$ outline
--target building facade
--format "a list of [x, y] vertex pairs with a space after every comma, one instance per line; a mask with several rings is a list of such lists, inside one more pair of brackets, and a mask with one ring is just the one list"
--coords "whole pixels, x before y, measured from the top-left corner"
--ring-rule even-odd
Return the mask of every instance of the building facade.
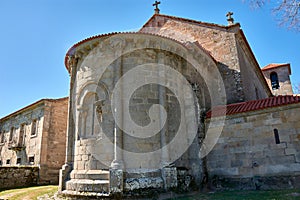
[[38, 184], [58, 184], [58, 178], [59, 170], [65, 159], [66, 135], [68, 104], [68, 98], [62, 98], [60, 99], [43, 99], [36, 102], [9, 115], [0, 119], [0, 163], [2, 167], [21, 166], [39, 166], [39, 175]]

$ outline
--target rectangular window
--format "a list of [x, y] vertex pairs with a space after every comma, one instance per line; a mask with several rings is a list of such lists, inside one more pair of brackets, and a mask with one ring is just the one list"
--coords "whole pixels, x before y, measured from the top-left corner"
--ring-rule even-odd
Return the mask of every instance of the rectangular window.
[[5, 132], [4, 131], [0, 133], [0, 144], [1, 144], [5, 142], [5, 138], [4, 135], [5, 137]]
[[31, 134], [32, 136], [37, 134], [37, 119], [34, 119], [32, 122], [31, 130]]
[[21, 164], [21, 158], [17, 158], [17, 160], [16, 164]]
[[34, 156], [30, 156], [29, 158], [29, 162], [32, 166], [34, 163]]
[[11, 127], [9, 139], [9, 141], [12, 141], [15, 134], [15, 128], [13, 127]]
[[21, 124], [20, 131], [19, 135], [18, 142], [19, 145], [23, 145], [23, 143], [25, 132], [25, 124]]
[[8, 159], [7, 161], [6, 159], [6, 164], [9, 165], [10, 163], [10, 159]]

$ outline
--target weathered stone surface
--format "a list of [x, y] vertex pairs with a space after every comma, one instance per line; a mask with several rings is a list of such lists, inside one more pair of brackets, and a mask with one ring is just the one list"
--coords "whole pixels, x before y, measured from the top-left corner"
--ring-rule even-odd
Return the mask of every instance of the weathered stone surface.
[[[292, 105], [290, 106], [283, 106], [255, 112], [251, 114], [246, 113], [229, 116], [225, 123], [223, 131], [218, 142], [208, 156], [208, 169], [211, 175], [224, 176], [233, 175], [241, 178], [259, 176], [295, 175], [300, 173], [299, 159], [300, 149], [300, 143], [297, 138], [300, 130], [296, 128], [300, 120], [300, 116], [291, 113], [300, 112], [300, 105]], [[278, 129], [280, 143], [276, 145], [274, 134], [274, 129]], [[256, 124], [252, 126], [240, 126], [240, 123], [235, 123], [238, 121], [247, 121], [247, 124]], [[286, 123], [282, 123], [285, 119]], [[228, 166], [228, 162], [231, 164]]]
[[143, 178], [130, 178], [125, 180], [125, 191], [132, 191], [142, 189], [159, 189], [163, 188], [164, 184], [164, 182], [162, 178], [160, 177], [147, 177]]
[[0, 167], [0, 189], [8, 189], [12, 188], [21, 187], [33, 186], [38, 184], [39, 176], [39, 168], [37, 167]]
[[123, 173], [124, 173], [122, 169], [110, 169], [110, 177], [109, 181], [110, 191], [112, 193], [122, 193], [124, 189], [124, 184]]

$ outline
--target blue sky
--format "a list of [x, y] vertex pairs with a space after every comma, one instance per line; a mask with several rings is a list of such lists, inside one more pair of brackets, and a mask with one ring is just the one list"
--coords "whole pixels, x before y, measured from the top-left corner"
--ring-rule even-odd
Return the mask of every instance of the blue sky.
[[[1, 73], [0, 84], [1, 88], [0, 105], [0, 118], [42, 98], [57, 98], [67, 96], [69, 92], [69, 76], [64, 65], [65, 54], [70, 47], [77, 42], [91, 36], [109, 32], [122, 31], [134, 31], [139, 29], [153, 14], [152, 0], [37, 0], [2, 0], [0, 4], [0, 46], [0, 65]], [[270, 5], [256, 10], [251, 9], [249, 5], [241, 0], [232, 0], [228, 1], [220, 0], [162, 0], [160, 8], [162, 14], [172, 15], [201, 21], [227, 25], [225, 14], [229, 11], [233, 11], [235, 21], [239, 22], [261, 67], [271, 63], [291, 63], [293, 74], [291, 78], [293, 83], [300, 83], [300, 75], [299, 71], [300, 63], [299, 49], [300, 45], [300, 33], [290, 31], [286, 28], [278, 26], [277, 18], [272, 13]]]

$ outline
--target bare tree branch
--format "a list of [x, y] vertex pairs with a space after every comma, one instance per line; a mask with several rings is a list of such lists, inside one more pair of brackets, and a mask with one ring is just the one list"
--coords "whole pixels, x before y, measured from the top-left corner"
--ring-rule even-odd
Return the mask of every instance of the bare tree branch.
[[[273, 8], [273, 12], [277, 17], [280, 25], [288, 27], [289, 29], [293, 29], [297, 31], [300, 31], [300, 0], [280, 0], [275, 8]], [[242, 0], [248, 2], [252, 8], [260, 8], [267, 4], [268, 3], [270, 3], [270, 0]]]
[[286, 26], [291, 29], [296, 29], [294, 30], [300, 31], [300, 0], [283, 0], [279, 5], [278, 7], [274, 8], [274, 11], [276, 15], [280, 18], [279, 23], [280, 21], [280, 25]]
[[[248, 0], [250, 5], [252, 9], [253, 7], [255, 9], [263, 7], [265, 4], [269, 2], [269, 0]], [[244, 0], [244, 2], [247, 1], [247, 0]]]
[[296, 84], [293, 85], [293, 90], [294, 94], [300, 94], [300, 83]]

